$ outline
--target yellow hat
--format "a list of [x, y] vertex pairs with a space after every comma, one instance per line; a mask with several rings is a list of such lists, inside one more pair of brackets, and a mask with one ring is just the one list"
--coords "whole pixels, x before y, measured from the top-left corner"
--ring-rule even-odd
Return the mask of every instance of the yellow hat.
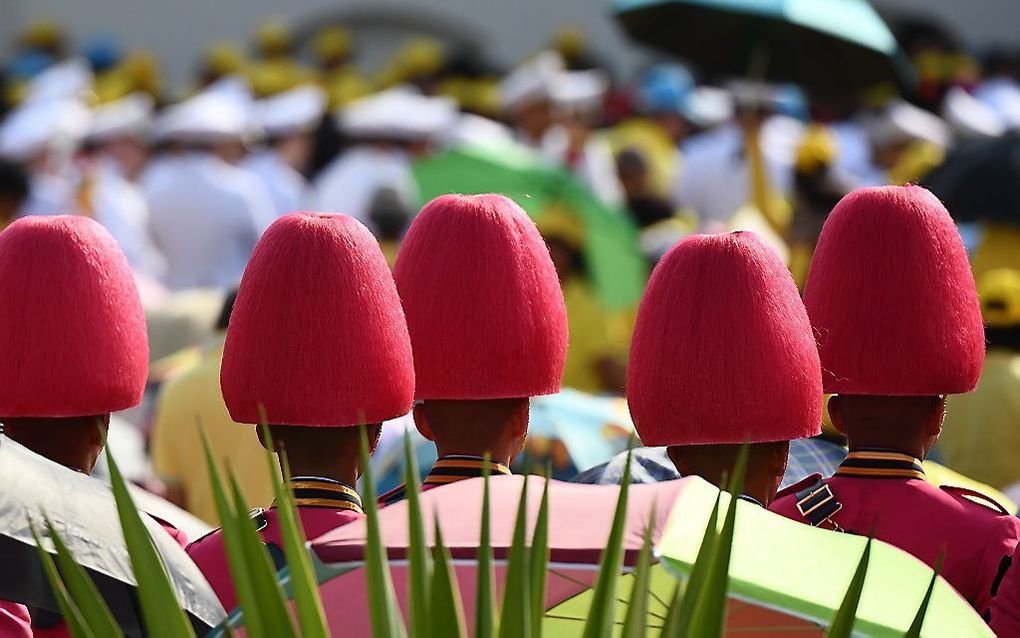
[[375, 88], [371, 82], [365, 78], [352, 66], [347, 66], [327, 75], [322, 81], [322, 87], [326, 92], [330, 109], [339, 108], [353, 101], [371, 94]]
[[353, 46], [353, 34], [347, 29], [340, 26], [331, 26], [321, 29], [315, 36], [312, 43], [312, 50], [319, 60], [325, 62], [346, 58], [350, 53]]
[[63, 29], [57, 21], [51, 18], [42, 18], [34, 21], [28, 25], [20, 35], [19, 39], [22, 44], [29, 47], [47, 49], [55, 47], [61, 44], [64, 37]]
[[232, 42], [223, 41], [214, 43], [207, 48], [204, 57], [204, 65], [208, 71], [220, 75], [234, 74], [240, 72], [244, 64], [244, 55], [240, 47]]
[[411, 39], [400, 48], [394, 58], [383, 73], [381, 82], [385, 85], [398, 84], [412, 78], [424, 75], [430, 75], [440, 70], [445, 59], [445, 53], [442, 45], [435, 38], [425, 37], [417, 37]]
[[293, 47], [293, 35], [289, 26], [281, 18], [272, 18], [265, 21], [258, 26], [254, 34], [255, 45], [259, 53], [263, 56], [269, 57], [286, 54]]
[[552, 205], [534, 222], [543, 238], [561, 240], [577, 250], [584, 248], [586, 236], [585, 230], [579, 218], [564, 207], [557, 205]]
[[978, 292], [981, 303], [982, 313], [985, 323], [992, 327], [1009, 327], [1020, 326], [1020, 271], [1010, 268], [1000, 268], [987, 271], [981, 276], [978, 282]]
[[795, 167], [798, 173], [812, 173], [831, 164], [835, 158], [836, 150], [835, 140], [827, 127], [819, 124], [814, 124], [807, 129], [796, 153]]
[[125, 73], [132, 79], [134, 90], [142, 91], [154, 96], [159, 95], [162, 80], [157, 59], [152, 52], [144, 50], [138, 50], [129, 53], [121, 65]]
[[566, 58], [571, 58], [578, 55], [584, 50], [587, 45], [587, 38], [583, 31], [579, 28], [574, 26], [568, 26], [559, 30], [555, 35], [553, 39], [553, 48]]

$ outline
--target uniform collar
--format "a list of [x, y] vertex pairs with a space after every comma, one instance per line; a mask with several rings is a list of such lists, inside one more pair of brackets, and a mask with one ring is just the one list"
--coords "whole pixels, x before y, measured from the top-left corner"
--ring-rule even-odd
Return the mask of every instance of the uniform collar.
[[296, 507], [316, 507], [348, 510], [363, 515], [362, 503], [359, 495], [354, 488], [342, 482], [330, 478], [315, 476], [294, 476], [288, 483], [293, 491]]
[[850, 451], [835, 473], [836, 476], [859, 478], [884, 479], [925, 479], [925, 474], [922, 463], [919, 459], [909, 454], [894, 450], [873, 448], [861, 448]]
[[[491, 475], [499, 474], [509, 475], [513, 472], [503, 464], [472, 455], [445, 455], [436, 462], [423, 482], [423, 486], [438, 486], [451, 483], [470, 478], [481, 477], [487, 464]], [[395, 488], [385, 493], [379, 497], [379, 502], [383, 505], [391, 505], [404, 499], [406, 495], [406, 484], [400, 484]]]
[[742, 494], [737, 497], [739, 501], [740, 500], [746, 501], [754, 504], [760, 507], [765, 508], [764, 504], [754, 497], [746, 494]]
[[423, 482], [423, 485], [441, 485], [456, 482], [461, 480], [483, 476], [484, 469], [488, 466], [490, 474], [496, 474], [511, 475], [510, 469], [503, 464], [472, 455], [447, 455], [437, 460]]

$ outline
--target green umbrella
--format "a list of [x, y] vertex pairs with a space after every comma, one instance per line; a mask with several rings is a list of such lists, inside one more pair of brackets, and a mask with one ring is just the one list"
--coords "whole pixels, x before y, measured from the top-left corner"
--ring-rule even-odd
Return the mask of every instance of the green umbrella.
[[686, 59], [711, 73], [734, 76], [751, 76], [755, 79], [795, 83], [815, 94], [840, 96], [881, 83], [910, 84], [914, 74], [891, 31], [866, 0], [616, 0], [613, 10], [631, 38]]
[[[771, 632], [821, 636], [842, 603], [867, 541], [864, 537], [818, 529], [775, 515], [752, 503], [738, 502], [729, 573], [727, 628], [732, 634]], [[884, 542], [874, 541], [854, 626], [855, 635], [882, 636], [903, 636], [912, 624], [931, 579], [932, 570], [908, 554]], [[685, 580], [690, 577], [718, 491], [701, 480], [679, 493], [670, 517], [655, 549], [661, 563], [652, 569], [647, 626], [661, 627], [678, 578]], [[993, 636], [984, 621], [942, 578], [937, 578], [923, 626], [925, 636]], [[564, 636], [580, 635], [592, 596], [590, 589], [546, 612], [546, 635]], [[628, 601], [633, 574], [623, 578], [617, 597]], [[622, 622], [627, 606], [617, 605], [618, 620]], [[728, 494], [722, 493], [721, 510], [727, 506]]]
[[423, 159], [416, 163], [413, 170], [422, 198], [426, 201], [440, 195], [453, 192], [472, 194], [494, 192], [510, 196], [536, 220], [552, 207], [565, 207], [582, 221], [586, 237], [585, 254], [599, 299], [610, 309], [624, 309], [632, 307], [640, 300], [647, 276], [647, 265], [639, 250], [637, 229], [625, 211], [616, 209], [602, 202], [567, 171], [551, 165], [529, 149], [515, 144], [486, 147], [460, 147]]

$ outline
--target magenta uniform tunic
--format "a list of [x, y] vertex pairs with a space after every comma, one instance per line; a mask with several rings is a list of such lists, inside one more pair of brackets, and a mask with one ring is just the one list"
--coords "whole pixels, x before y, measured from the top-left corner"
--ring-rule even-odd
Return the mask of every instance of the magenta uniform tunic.
[[[311, 540], [335, 528], [364, 517], [359, 496], [353, 488], [341, 482], [326, 478], [300, 476], [291, 480], [301, 524], [306, 538]], [[234, 609], [238, 602], [230, 574], [228, 562], [220, 528], [191, 543], [187, 548], [188, 554], [201, 570], [227, 611]], [[258, 508], [252, 512], [260, 533], [278, 567], [283, 567], [283, 541], [276, 508], [271, 506], [269, 510]]]
[[886, 450], [853, 450], [831, 478], [823, 480], [816, 475], [783, 490], [768, 509], [786, 517], [829, 529], [864, 535], [873, 530], [875, 537], [910, 553], [933, 567], [940, 553], [945, 551], [942, 575], [986, 620], [991, 599], [1001, 580], [1020, 537], [1020, 521], [991, 499], [971, 490], [945, 486], [936, 488], [925, 480], [921, 462], [913, 456]]

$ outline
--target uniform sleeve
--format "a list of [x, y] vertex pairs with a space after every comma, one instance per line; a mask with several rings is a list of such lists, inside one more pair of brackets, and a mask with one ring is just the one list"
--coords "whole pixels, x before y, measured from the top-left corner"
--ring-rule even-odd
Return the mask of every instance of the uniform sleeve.
[[997, 636], [1020, 636], [1020, 554], [1014, 551], [1011, 564], [1002, 579], [997, 592], [991, 603], [991, 612], [990, 625]]
[[[1007, 578], [1013, 581], [1006, 589], [1013, 592], [1002, 600], [1012, 598], [1003, 614], [1007, 618], [1012, 614], [1015, 622], [1020, 621], [1020, 593], [1018, 587], [1020, 576], [1010, 565], [1019, 557], [1014, 553], [1020, 540], [1020, 519], [1013, 516], [1000, 516], [996, 535], [987, 539], [981, 565], [981, 575], [984, 581], [978, 589], [977, 598], [972, 602], [975, 609], [987, 619], [994, 595], [1001, 593]], [[1007, 633], [1002, 635], [1020, 635], [1020, 633]]]

